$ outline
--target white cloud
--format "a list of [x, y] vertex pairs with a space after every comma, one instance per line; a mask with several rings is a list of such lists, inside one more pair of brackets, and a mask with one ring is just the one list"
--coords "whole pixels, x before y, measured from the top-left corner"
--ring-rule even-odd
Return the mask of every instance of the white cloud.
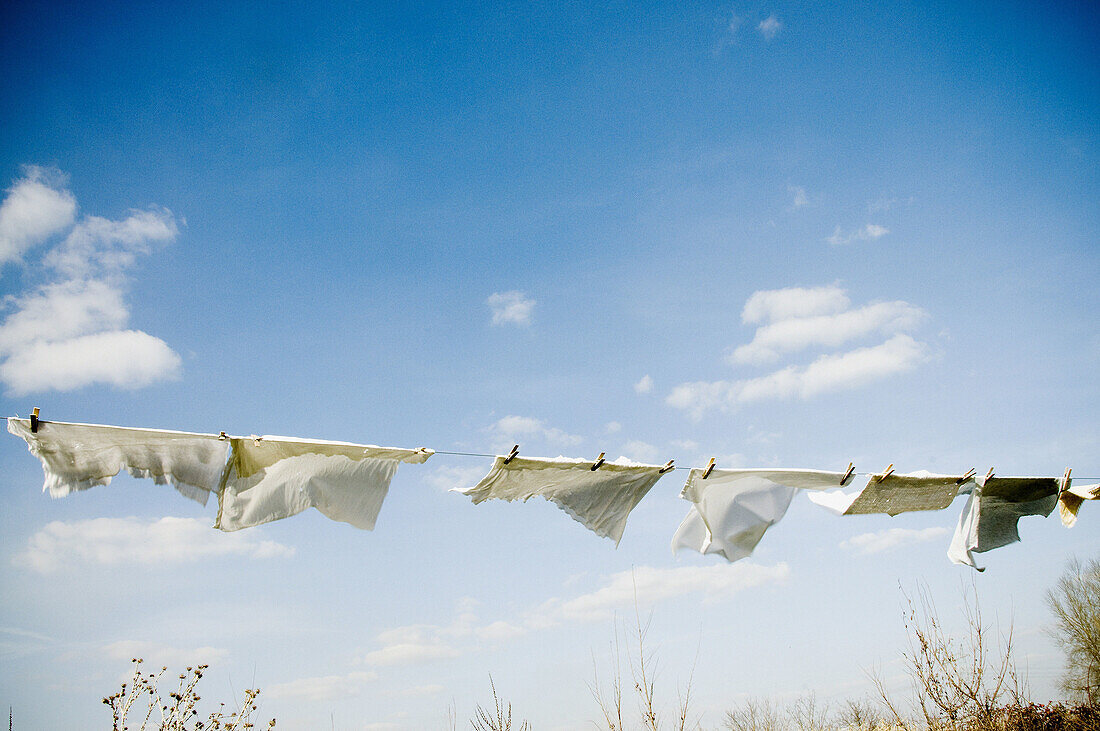
[[840, 543], [841, 548], [855, 551], [863, 555], [873, 554], [901, 546], [924, 542], [946, 535], [949, 530], [940, 526], [922, 529], [891, 528], [876, 532], [857, 535], [845, 540]]
[[636, 461], [642, 462], [653, 463], [657, 461], [659, 456], [657, 447], [651, 444], [638, 440], [631, 440], [622, 445], [621, 449], [622, 455]]
[[102, 650], [111, 660], [120, 660], [143, 659], [146, 670], [152, 671], [161, 667], [167, 667], [174, 672], [188, 666], [194, 667], [200, 664], [210, 664], [224, 660], [230, 655], [227, 649], [206, 646], [191, 648], [179, 648], [153, 642], [133, 640], [122, 640], [103, 646]]
[[173, 241], [178, 235], [178, 226], [171, 212], [161, 208], [132, 212], [120, 222], [89, 215], [74, 223], [76, 204], [70, 192], [47, 184], [41, 169], [32, 169], [32, 174], [12, 187], [0, 210], [0, 249], [27, 248], [33, 243], [68, 230], [65, 237], [36, 264], [55, 279], [20, 295], [4, 298], [2, 305], [9, 313], [0, 326], [0, 379], [12, 395], [52, 390], [70, 390], [98, 383], [134, 389], [179, 376], [182, 360], [163, 340], [137, 330], [124, 330], [131, 314], [123, 298], [128, 281], [125, 272], [140, 254], [149, 253], [153, 244]]
[[800, 186], [788, 186], [788, 190], [793, 196], [792, 207], [796, 209], [803, 207], [809, 204], [809, 200], [806, 192], [804, 188]]
[[817, 345], [836, 347], [853, 340], [874, 334], [891, 335], [915, 328], [925, 317], [925, 312], [919, 308], [902, 301], [876, 303], [834, 314], [787, 318], [773, 322], [758, 329], [752, 341], [735, 349], [728, 358], [732, 364], [748, 363], [757, 364], [776, 361], [783, 353], [793, 352]]
[[909, 335], [897, 335], [880, 345], [858, 349], [840, 354], [822, 355], [806, 367], [789, 366], [765, 376], [745, 380], [685, 383], [675, 387], [665, 401], [668, 405], [687, 412], [695, 418], [712, 409], [731, 410], [745, 403], [770, 399], [808, 398], [823, 393], [854, 388], [914, 368], [925, 356], [925, 347]]
[[341, 675], [302, 678], [265, 687], [263, 692], [264, 696], [271, 698], [294, 698], [310, 701], [327, 701], [360, 695], [367, 685], [377, 680], [378, 674], [372, 671], [365, 672], [360, 671]]
[[507, 415], [485, 429], [490, 436], [494, 449], [507, 449], [513, 444], [529, 441], [542, 442], [555, 447], [575, 446], [583, 441], [582, 437], [570, 434], [560, 429], [547, 426], [542, 420], [530, 417]]
[[454, 489], [470, 487], [478, 483], [488, 470], [487, 466], [468, 465], [444, 466], [436, 468], [427, 478], [428, 482], [441, 491], [449, 491]]
[[14, 183], [0, 207], [0, 267], [8, 262], [21, 260], [23, 254], [34, 245], [68, 228], [74, 221], [77, 207], [74, 196], [63, 188], [63, 176], [57, 171], [28, 165], [24, 170], [24, 177]]
[[98, 383], [129, 389], [141, 388], [160, 381], [178, 378], [181, 368], [181, 359], [164, 341], [141, 331], [126, 330], [104, 332], [56, 342], [35, 342], [9, 356], [0, 366], [0, 380], [8, 385], [8, 393], [15, 396], [50, 390], [67, 391]]
[[843, 245], [857, 241], [862, 241], [875, 240], [890, 233], [889, 229], [878, 224], [868, 223], [861, 228], [849, 234], [843, 234], [840, 226], [836, 226], [832, 235], [826, 238], [827, 242], [835, 246]]
[[294, 554], [294, 548], [268, 540], [262, 540], [251, 531], [228, 533], [212, 530], [205, 519], [166, 517], [155, 520], [129, 518], [100, 518], [70, 522], [52, 521], [30, 537], [26, 550], [13, 558], [13, 563], [40, 573], [48, 573], [89, 564], [109, 565], [130, 564], [145, 565], [192, 562], [220, 556], [240, 556], [252, 558], [286, 557]]
[[757, 27], [762, 36], [767, 40], [772, 40], [779, 32], [783, 26], [782, 22], [773, 14], [759, 23]]
[[742, 312], [742, 322], [746, 324], [755, 324], [785, 320], [793, 318], [835, 314], [847, 310], [851, 304], [845, 290], [835, 285], [821, 287], [809, 288], [794, 287], [774, 290], [763, 290], [753, 293], [746, 302]]
[[627, 609], [689, 594], [699, 594], [703, 602], [714, 602], [726, 599], [743, 590], [783, 581], [789, 576], [789, 568], [784, 562], [770, 567], [749, 562], [739, 562], [734, 564], [718, 564], [707, 566], [657, 568], [644, 566], [612, 575], [604, 586], [597, 590], [568, 600], [552, 599], [541, 606], [529, 617], [529, 624], [536, 628], [546, 627], [565, 622], [597, 621], [607, 619], [617, 610]]
[[392, 644], [366, 654], [362, 660], [367, 664], [377, 666], [409, 665], [420, 664], [457, 657], [461, 654], [459, 650], [449, 645], [438, 642], [431, 642], [417, 643], [410, 642]]
[[650, 393], [654, 387], [653, 379], [647, 374], [642, 377], [639, 381], [634, 384], [634, 389], [637, 393], [642, 394]]
[[621, 423], [615, 421], [611, 421], [606, 424], [604, 429], [606, 434], [615, 434], [621, 432], [622, 428]]
[[533, 299], [528, 298], [526, 294], [520, 291], [495, 292], [486, 300], [491, 310], [493, 325], [513, 324], [526, 326], [530, 325], [533, 308], [537, 302]]

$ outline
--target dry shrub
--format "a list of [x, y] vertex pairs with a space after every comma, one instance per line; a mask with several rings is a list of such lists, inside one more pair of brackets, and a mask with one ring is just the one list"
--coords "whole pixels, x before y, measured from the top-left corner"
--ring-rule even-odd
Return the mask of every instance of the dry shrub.
[[[226, 715], [224, 702], [218, 711], [212, 713], [204, 720], [200, 718], [196, 705], [201, 699], [195, 690], [208, 666], [187, 667], [185, 672], [179, 675], [176, 689], [168, 694], [167, 701], [162, 696], [158, 686], [168, 667], [162, 667], [158, 673], [142, 673], [142, 659], [136, 657], [132, 662], [133, 670], [130, 682], [122, 684], [120, 691], [103, 699], [103, 703], [112, 709], [112, 731], [130, 730], [130, 724], [140, 722], [136, 731], [241, 731], [254, 728], [251, 718], [257, 709], [256, 701], [260, 689], [246, 689], [244, 701], [237, 710]], [[275, 719], [271, 719], [266, 728], [275, 728]], [[154, 713], [158, 713], [159, 719], [153, 719]]]

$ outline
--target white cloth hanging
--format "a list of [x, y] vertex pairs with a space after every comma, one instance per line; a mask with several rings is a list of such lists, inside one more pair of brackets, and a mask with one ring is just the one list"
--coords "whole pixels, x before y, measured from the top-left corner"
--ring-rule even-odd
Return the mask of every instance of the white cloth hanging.
[[833, 490], [808, 495], [811, 501], [837, 514], [843, 515], [866, 514], [886, 514], [894, 516], [904, 512], [946, 509], [969, 480], [962, 480], [961, 476], [938, 475], [923, 470], [905, 474], [892, 473], [884, 477], [880, 474], [872, 474], [864, 487], [856, 491]]
[[985, 569], [977, 566], [974, 554], [988, 551], [1019, 541], [1018, 522], [1021, 517], [1031, 515], [1048, 516], [1057, 504], [1060, 480], [1056, 478], [978, 477], [962, 512], [947, 555], [953, 563], [971, 566], [981, 572]]
[[1074, 486], [1071, 479], [1069, 484], [1059, 495], [1059, 513], [1064, 526], [1070, 528], [1076, 524], [1078, 511], [1085, 500], [1100, 500], [1100, 483], [1088, 485]]
[[374, 526], [390, 484], [400, 462], [423, 463], [433, 454], [434, 450], [389, 448], [343, 442], [315, 441], [275, 436], [231, 438], [232, 448], [224, 483], [219, 493], [219, 508], [215, 526], [224, 531], [233, 531], [289, 517], [313, 507], [331, 519], [348, 523], [360, 529], [371, 530]]
[[153, 479], [156, 484], [172, 484], [182, 495], [205, 505], [211, 491], [217, 490], [225, 467], [229, 444], [214, 435], [151, 429], [137, 429], [103, 425], [40, 421], [36, 432], [31, 431], [29, 419], [8, 418], [8, 431], [25, 440], [31, 453], [41, 461], [45, 475], [43, 489], [55, 498], [98, 485], [106, 485], [124, 468], [133, 477]]
[[610, 538], [618, 545], [625, 528], [628, 515], [662, 475], [660, 466], [635, 463], [623, 457], [611, 462], [605, 462], [596, 470], [591, 469], [593, 461], [560, 457], [549, 460], [516, 456], [505, 464], [506, 457], [497, 456], [489, 473], [475, 486], [468, 488], [455, 488], [454, 491], [468, 495], [476, 505], [488, 499], [525, 500], [537, 495], [553, 502], [572, 517], [600, 536]]
[[732, 563], [750, 555], [767, 530], [784, 516], [797, 489], [822, 490], [843, 484], [844, 473], [807, 470], [780, 469], [712, 470], [707, 478], [703, 479], [704, 469], [692, 468], [680, 496], [694, 504], [672, 538], [673, 552], [688, 548], [704, 554], [720, 554]]

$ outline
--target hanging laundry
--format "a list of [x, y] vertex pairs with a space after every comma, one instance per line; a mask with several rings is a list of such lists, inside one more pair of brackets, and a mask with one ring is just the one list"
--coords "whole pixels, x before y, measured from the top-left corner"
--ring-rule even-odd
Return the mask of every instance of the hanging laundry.
[[1068, 528], [1073, 527], [1077, 520], [1078, 511], [1085, 500], [1100, 500], [1100, 484], [1073, 486], [1071, 479], [1070, 485], [1059, 494], [1059, 511], [1062, 522]]
[[925, 471], [917, 471], [906, 474], [872, 474], [863, 488], [852, 493], [839, 490], [810, 494], [808, 499], [837, 514], [843, 515], [866, 514], [886, 514], [894, 516], [904, 512], [947, 509], [966, 481], [960, 482], [961, 477], [935, 474]]
[[694, 504], [674, 535], [672, 546], [674, 553], [686, 548], [705, 554], [720, 554], [732, 563], [750, 555], [767, 530], [784, 516], [797, 489], [822, 490], [843, 484], [844, 474], [839, 472], [781, 469], [714, 470], [704, 479], [704, 469], [692, 468], [680, 496]]
[[372, 530], [399, 462], [424, 463], [435, 451], [428, 449], [398, 449], [343, 442], [311, 441], [287, 437], [263, 436], [231, 439], [232, 449], [222, 488], [219, 492], [219, 508], [215, 526], [224, 531], [233, 531], [289, 517], [313, 507], [331, 519], [348, 523], [360, 529]]
[[1031, 515], [1048, 516], [1057, 504], [1060, 480], [1056, 478], [1019, 478], [994, 476], [977, 478], [960, 518], [947, 555], [954, 563], [967, 565], [981, 571], [973, 554], [988, 551], [1019, 541], [1018, 522], [1021, 517]]
[[36, 432], [31, 432], [30, 419], [8, 418], [8, 431], [26, 441], [30, 452], [41, 461], [45, 475], [43, 489], [56, 498], [97, 485], [106, 485], [124, 468], [133, 477], [153, 479], [156, 484], [172, 484], [182, 495], [205, 505], [211, 491], [217, 490], [225, 467], [229, 444], [213, 435], [150, 429], [136, 429], [113, 426], [46, 421], [40, 421]]
[[488, 499], [525, 500], [537, 495], [553, 502], [572, 517], [600, 536], [613, 539], [618, 546], [629, 514], [662, 475], [660, 466], [639, 464], [622, 457], [613, 462], [605, 462], [592, 471], [593, 462], [570, 458], [542, 459], [514, 456], [505, 464], [506, 456], [497, 456], [489, 473], [474, 487], [453, 490], [469, 496], [476, 505]]

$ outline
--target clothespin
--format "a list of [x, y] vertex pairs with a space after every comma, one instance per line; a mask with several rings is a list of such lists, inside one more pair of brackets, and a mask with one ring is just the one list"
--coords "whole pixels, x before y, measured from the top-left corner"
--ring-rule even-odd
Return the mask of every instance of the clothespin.
[[225, 431], [220, 431], [218, 437], [219, 440], [224, 441], [228, 439], [227, 435]]
[[994, 474], [994, 469], [992, 466], [985, 477], [986, 480], [989, 480]]
[[848, 466], [846, 471], [840, 481], [840, 484], [843, 486], [852, 475], [854, 472], [854, 463], [850, 462]]
[[33, 407], [30, 417], [30, 427], [32, 433], [37, 433], [38, 428], [39, 424], [39, 415], [40, 411], [39, 407]]
[[715, 458], [711, 457], [702, 475], [702, 479], [706, 479], [709, 477], [715, 466]]
[[605, 459], [605, 453], [601, 452], [597, 459], [590, 469], [591, 471], [595, 471], [604, 463]]
[[961, 485], [970, 479], [976, 474], [976, 470], [974, 468], [970, 468], [965, 474], [956, 480], [956, 484]]
[[1068, 489], [1070, 484], [1071, 468], [1066, 468], [1062, 480], [1059, 490], [1059, 496]]
[[504, 464], [508, 464], [518, 455], [519, 445], [515, 444], [512, 449], [508, 455], [503, 461]]
[[894, 464], [892, 462], [876, 480], [876, 482], [881, 482], [893, 472], [894, 468]]
[[664, 467], [660, 468], [659, 474], [663, 474], [674, 469], [674, 460], [669, 460]]
[[263, 437], [252, 434], [251, 437], [254, 443], [254, 446], [259, 446], [262, 438]]

